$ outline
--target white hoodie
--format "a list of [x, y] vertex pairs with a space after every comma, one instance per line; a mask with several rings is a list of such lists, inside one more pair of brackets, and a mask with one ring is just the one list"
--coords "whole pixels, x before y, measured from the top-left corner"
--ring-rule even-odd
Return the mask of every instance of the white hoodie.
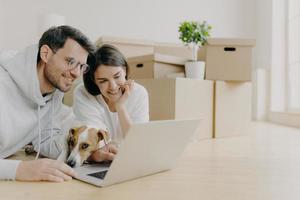
[[13, 55], [0, 55], [0, 180], [14, 180], [16, 175], [17, 168], [20, 161], [3, 159], [15, 153], [31, 141], [36, 151], [40, 151], [42, 155], [52, 158], [57, 158], [62, 149], [60, 143], [63, 133], [66, 133], [67, 121], [73, 118], [72, 110], [62, 104], [63, 93], [58, 90], [44, 97], [41, 94], [37, 72], [37, 57], [38, 47], [35, 45], [29, 47], [22, 51]]

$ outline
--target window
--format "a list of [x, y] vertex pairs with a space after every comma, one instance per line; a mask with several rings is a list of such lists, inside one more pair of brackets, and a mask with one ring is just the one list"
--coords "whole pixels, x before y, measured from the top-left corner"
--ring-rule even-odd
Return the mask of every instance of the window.
[[270, 111], [275, 112], [300, 113], [300, 0], [272, 0], [272, 55], [271, 81], [270, 88], [271, 92], [270, 101]]
[[300, 112], [300, 0], [288, 0], [286, 8], [287, 8], [287, 67], [287, 84], [286, 82], [287, 90], [287, 112]]

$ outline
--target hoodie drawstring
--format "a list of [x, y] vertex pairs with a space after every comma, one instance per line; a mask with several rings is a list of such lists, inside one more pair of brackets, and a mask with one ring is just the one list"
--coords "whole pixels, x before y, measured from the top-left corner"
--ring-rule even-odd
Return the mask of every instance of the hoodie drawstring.
[[[51, 108], [50, 119], [51, 117], [50, 124], [50, 139], [49, 156], [53, 155], [51, 154], [52, 152], [53, 136], [54, 129], [53, 128], [53, 120], [54, 108], [54, 104], [55, 103], [51, 102]], [[38, 135], [39, 139], [38, 144], [38, 150], [35, 160], [39, 158], [41, 147], [42, 140], [41, 136], [41, 132], [40, 115], [40, 111], [41, 107], [42, 106], [38, 105], [38, 113], [37, 111], [38, 119]]]
[[54, 109], [54, 103], [52, 100], [51, 105], [51, 113], [50, 118], [51, 116], [50, 132], [51, 130], [50, 136], [51, 134], [50, 138], [50, 142], [49, 155], [53, 155], [50, 153], [52, 153], [52, 149], [53, 137], [53, 131], [54, 131], [53, 127], [53, 123]]
[[41, 145], [41, 133], [40, 118], [40, 105], [38, 105], [38, 112], [37, 113], [38, 117], [37, 115], [38, 119], [38, 134], [39, 140], [38, 144], [39, 142], [38, 147], [38, 151], [36, 156], [35, 159], [36, 161], [39, 157]]

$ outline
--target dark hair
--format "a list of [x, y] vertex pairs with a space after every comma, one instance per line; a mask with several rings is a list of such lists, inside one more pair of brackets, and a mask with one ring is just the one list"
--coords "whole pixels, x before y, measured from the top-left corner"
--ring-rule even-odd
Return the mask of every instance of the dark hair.
[[72, 39], [74, 40], [82, 46], [89, 54], [94, 52], [95, 47], [94, 46], [90, 40], [81, 32], [77, 29], [73, 28], [74, 27], [64, 25], [64, 26], [53, 27], [49, 28], [46, 32], [45, 31], [39, 41], [39, 46], [38, 44], [39, 49], [37, 58], [37, 62], [41, 61], [40, 54], [40, 48], [44, 45], [48, 45], [53, 51], [57, 51], [58, 49], [63, 48], [67, 39]]
[[84, 86], [89, 93], [95, 96], [101, 94], [101, 93], [98, 87], [95, 83], [94, 76], [94, 74], [98, 67], [102, 65], [109, 66], [114, 66], [118, 67], [121, 66], [125, 67], [126, 76], [125, 77], [127, 80], [128, 70], [128, 64], [126, 59], [124, 55], [115, 47], [111, 45], [105, 44], [98, 48], [94, 54], [90, 54], [88, 58], [87, 63], [90, 67], [88, 71], [85, 73], [83, 75]]

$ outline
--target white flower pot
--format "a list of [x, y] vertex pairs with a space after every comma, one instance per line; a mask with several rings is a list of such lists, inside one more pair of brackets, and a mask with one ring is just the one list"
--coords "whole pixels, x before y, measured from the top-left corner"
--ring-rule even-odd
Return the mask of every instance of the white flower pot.
[[201, 61], [189, 61], [185, 63], [185, 70], [186, 78], [191, 78], [204, 80], [205, 68], [205, 62]]

